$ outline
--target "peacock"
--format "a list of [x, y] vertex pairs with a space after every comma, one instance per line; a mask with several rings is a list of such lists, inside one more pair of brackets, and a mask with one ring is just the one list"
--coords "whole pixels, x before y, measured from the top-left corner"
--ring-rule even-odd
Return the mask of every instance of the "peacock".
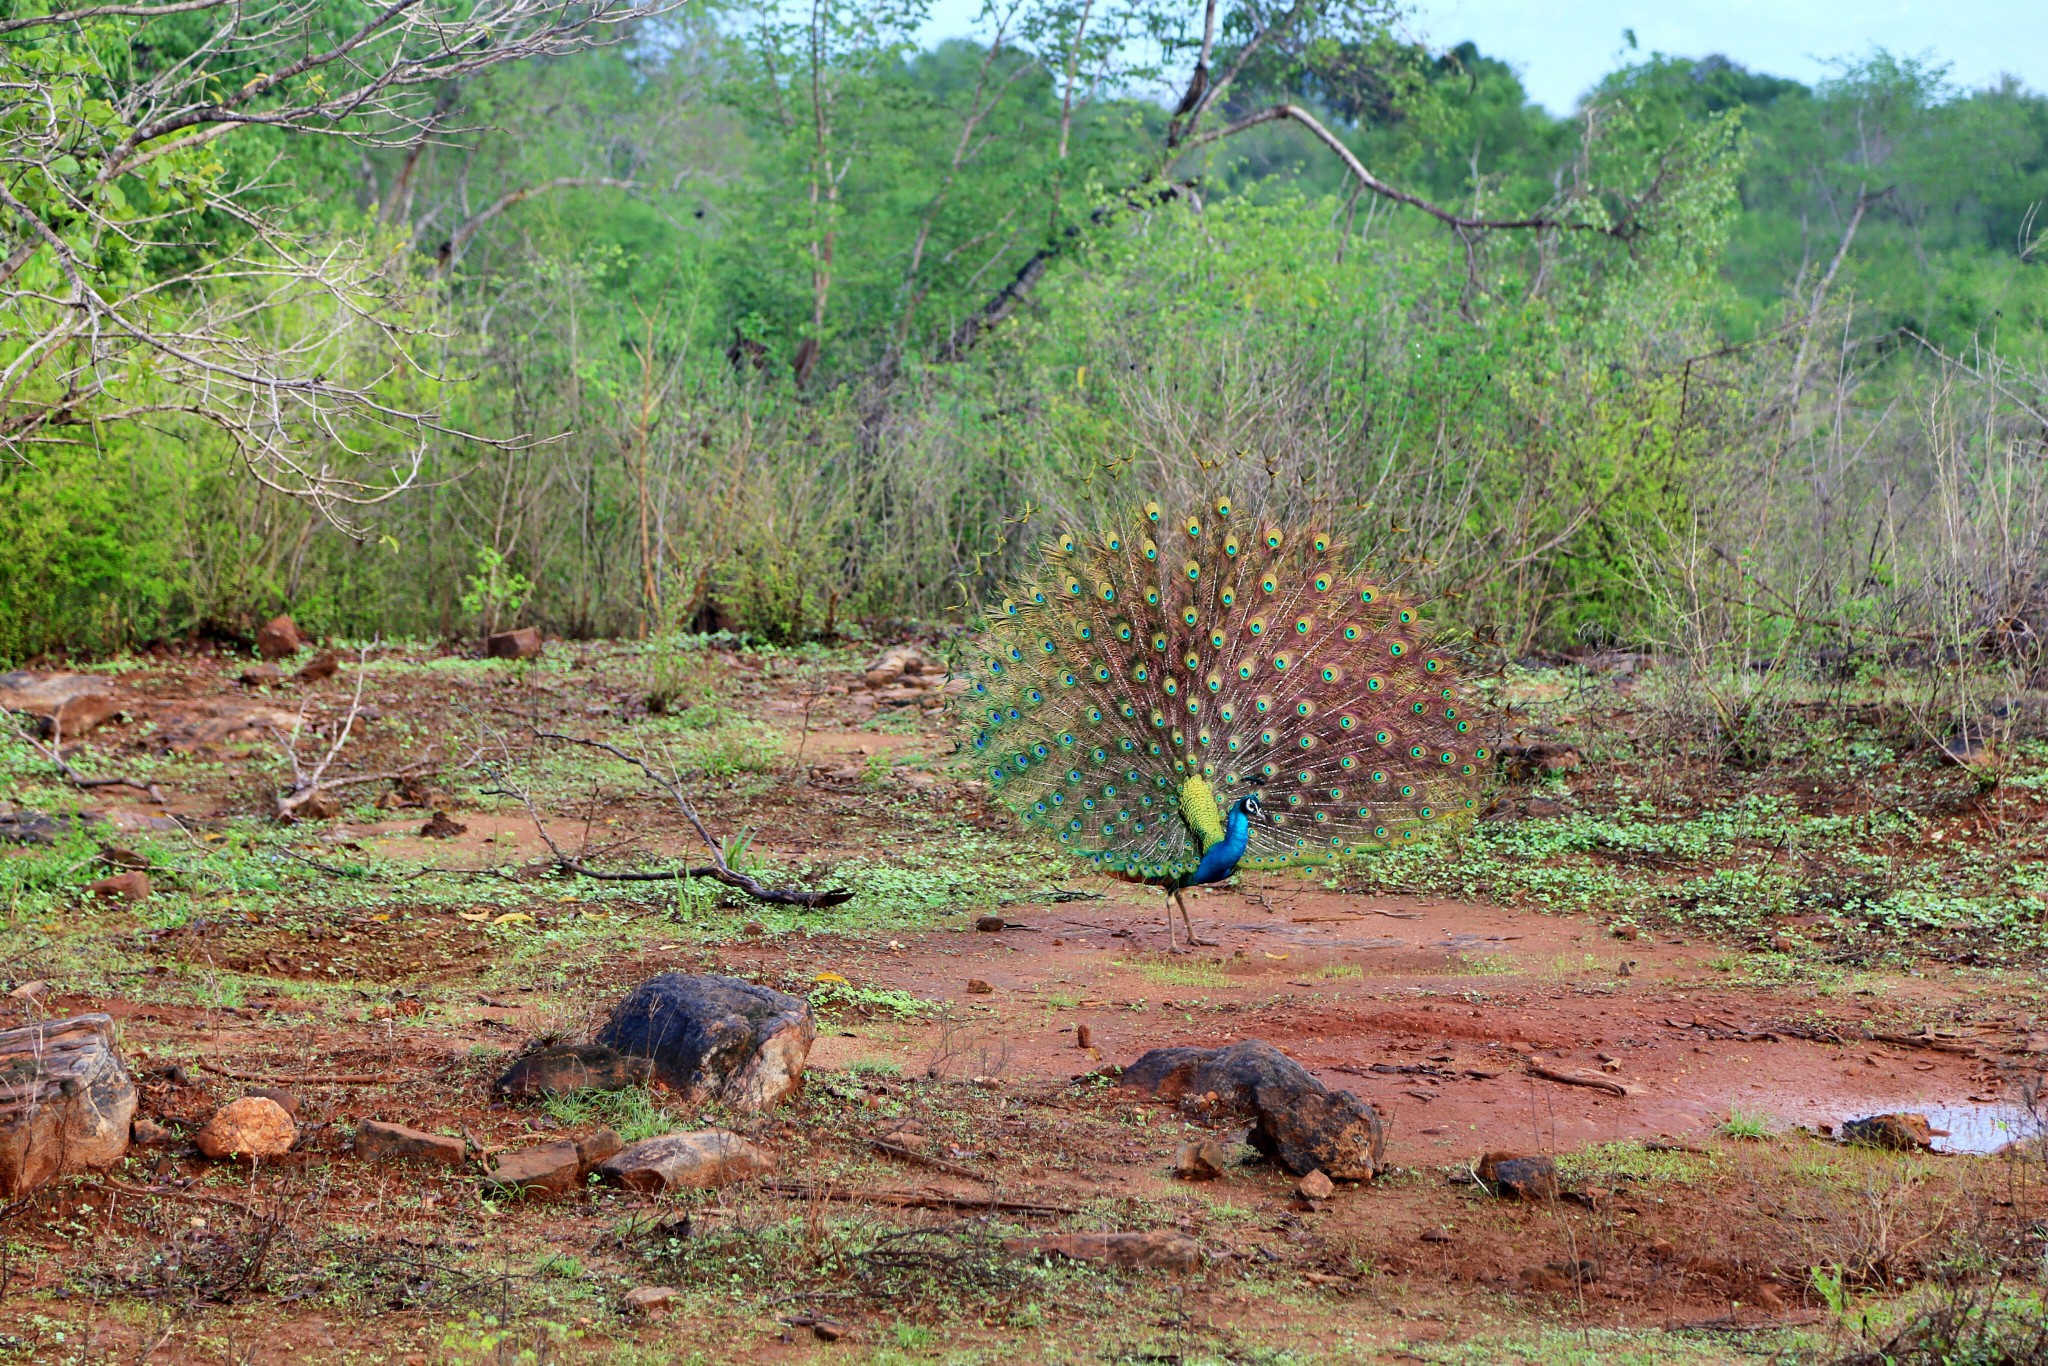
[[1172, 909], [1177, 906], [1190, 944], [1199, 944], [1182, 891], [1224, 880], [1237, 871], [1320, 863], [1409, 841], [1433, 824], [1472, 818], [1487, 751], [1474, 713], [1475, 701], [1408, 601], [1349, 568], [1346, 549], [1329, 533], [1295, 528], [1213, 497], [1178, 522], [1153, 501], [1109, 517], [1098, 530], [1058, 534], [987, 617], [966, 650], [962, 753], [1025, 824], [1109, 873], [1166, 890], [1169, 947], [1176, 949]]

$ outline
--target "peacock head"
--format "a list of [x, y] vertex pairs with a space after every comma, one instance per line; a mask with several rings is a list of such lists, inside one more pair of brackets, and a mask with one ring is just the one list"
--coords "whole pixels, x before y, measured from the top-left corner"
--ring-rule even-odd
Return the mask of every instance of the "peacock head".
[[1263, 816], [1264, 812], [1263, 802], [1258, 792], [1254, 791], [1241, 798], [1235, 805], [1237, 809], [1246, 815], [1249, 819], [1256, 820]]

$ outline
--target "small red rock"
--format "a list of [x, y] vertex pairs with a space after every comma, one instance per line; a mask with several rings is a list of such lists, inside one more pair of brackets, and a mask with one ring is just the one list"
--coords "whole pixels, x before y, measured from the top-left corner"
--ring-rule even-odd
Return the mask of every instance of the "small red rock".
[[94, 881], [86, 889], [98, 897], [111, 900], [140, 901], [149, 897], [153, 891], [153, 886], [147, 873], [132, 870]]
[[582, 1173], [582, 1165], [576, 1143], [568, 1141], [560, 1141], [503, 1155], [487, 1177], [488, 1183], [501, 1189], [548, 1195], [566, 1195], [576, 1188]]
[[966, 993], [976, 995], [983, 995], [992, 994], [994, 987], [984, 979], [970, 979], [966, 986]]
[[338, 671], [340, 664], [338, 656], [330, 651], [323, 651], [305, 664], [296, 673], [297, 679], [303, 682], [317, 682], [333, 677]]
[[273, 660], [285, 657], [297, 652], [306, 642], [292, 618], [287, 615], [280, 615], [259, 628], [256, 637], [256, 648], [265, 660]]
[[460, 1166], [466, 1157], [466, 1144], [462, 1139], [415, 1129], [403, 1125], [367, 1120], [357, 1130], [354, 1144], [355, 1156], [368, 1161], [409, 1160], [448, 1166]]
[[221, 1107], [208, 1119], [195, 1136], [195, 1144], [207, 1157], [217, 1160], [234, 1158], [249, 1160], [277, 1158], [289, 1152], [297, 1137], [297, 1127], [284, 1108], [266, 1097], [244, 1096]]
[[1320, 1170], [1314, 1170], [1301, 1178], [1297, 1188], [1303, 1197], [1313, 1200], [1327, 1200], [1334, 1192], [1334, 1184], [1330, 1177]]
[[485, 653], [488, 658], [522, 660], [537, 657], [542, 653], [543, 643], [540, 631], [532, 626], [490, 635], [485, 642]]

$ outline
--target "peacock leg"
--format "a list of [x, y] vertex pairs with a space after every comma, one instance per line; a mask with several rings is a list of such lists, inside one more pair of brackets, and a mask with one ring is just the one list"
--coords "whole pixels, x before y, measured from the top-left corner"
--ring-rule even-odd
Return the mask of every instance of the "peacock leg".
[[[1216, 941], [1201, 940], [1195, 933], [1181, 892], [1177, 889], [1173, 894], [1174, 901], [1178, 905], [1187, 933], [1186, 938], [1190, 947], [1203, 946], [1215, 946]], [[1169, 927], [1171, 930], [1171, 917], [1169, 913]]]
[[[1166, 920], [1169, 936], [1169, 954], [1176, 954], [1180, 952], [1176, 939], [1172, 909], [1169, 905], [1166, 910]], [[1176, 891], [1169, 889], [1168, 894], [1170, 899], [1177, 900], [1180, 894]]]

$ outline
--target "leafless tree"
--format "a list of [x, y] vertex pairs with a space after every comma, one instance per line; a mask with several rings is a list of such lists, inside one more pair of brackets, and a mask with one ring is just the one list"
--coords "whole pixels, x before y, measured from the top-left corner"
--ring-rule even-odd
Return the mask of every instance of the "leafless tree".
[[90, 5], [0, 19], [0, 460], [31, 461], [41, 445], [97, 442], [107, 423], [194, 423], [226, 433], [252, 476], [350, 529], [350, 510], [385, 500], [417, 481], [430, 442], [461, 436], [434, 408], [437, 374], [427, 294], [437, 270], [419, 270], [374, 218], [352, 232], [308, 228], [279, 169], [307, 139], [341, 139], [372, 147], [416, 148], [447, 133], [448, 91], [486, 68], [600, 44], [680, 0], [395, 0], [370, 6], [339, 0], [152, 0]]

